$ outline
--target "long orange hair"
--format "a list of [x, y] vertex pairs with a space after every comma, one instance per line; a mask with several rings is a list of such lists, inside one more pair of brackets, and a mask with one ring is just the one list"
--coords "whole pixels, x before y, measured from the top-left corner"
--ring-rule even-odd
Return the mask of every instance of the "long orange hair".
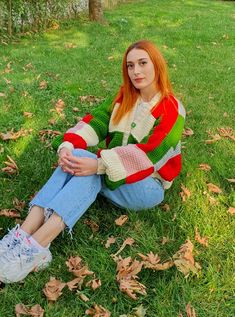
[[122, 65], [123, 84], [113, 102], [113, 107], [117, 102], [121, 103], [113, 119], [113, 123], [116, 124], [131, 110], [135, 103], [140, 93], [139, 90], [134, 87], [130, 79], [128, 74], [127, 63], [127, 56], [129, 52], [133, 49], [140, 49], [145, 50], [148, 54], [154, 66], [155, 72], [155, 76], [156, 84], [161, 94], [161, 98], [160, 102], [163, 98], [170, 96], [168, 95], [172, 93], [172, 90], [168, 74], [166, 62], [159, 50], [153, 43], [147, 40], [141, 40], [134, 43], [129, 46], [124, 55]]

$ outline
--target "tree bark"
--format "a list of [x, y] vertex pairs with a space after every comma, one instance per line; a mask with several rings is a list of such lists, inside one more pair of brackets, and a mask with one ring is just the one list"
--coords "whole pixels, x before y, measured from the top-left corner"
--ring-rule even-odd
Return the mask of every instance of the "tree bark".
[[95, 21], [102, 22], [103, 20], [103, 10], [101, 0], [89, 0], [89, 17], [91, 21]]
[[12, 18], [12, 0], [8, 0], [7, 2], [8, 18], [7, 28], [8, 34], [11, 38], [12, 36], [13, 23]]

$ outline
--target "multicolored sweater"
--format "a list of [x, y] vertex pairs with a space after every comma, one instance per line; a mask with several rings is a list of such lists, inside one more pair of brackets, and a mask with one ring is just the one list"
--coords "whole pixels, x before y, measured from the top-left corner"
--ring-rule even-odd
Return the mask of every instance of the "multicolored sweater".
[[97, 146], [101, 141], [106, 140], [106, 148], [98, 151], [98, 170], [97, 174], [105, 174], [105, 179], [107, 186], [111, 189], [115, 189], [121, 185], [137, 182], [151, 175], [153, 177], [160, 179], [164, 188], [169, 188], [173, 180], [179, 173], [181, 169], [181, 143], [180, 141], [183, 129], [185, 117], [185, 110], [182, 104], [173, 96], [163, 99], [159, 104], [160, 94], [158, 94], [149, 102], [145, 102], [139, 97], [135, 105], [128, 115], [124, 116], [117, 125], [114, 125], [112, 119], [121, 103], [116, 103], [112, 111], [110, 100], [105, 102], [96, 108], [83, 118], [77, 125], [70, 129], [64, 134], [63, 142], [58, 148], [66, 147], [70, 149], [79, 148], [85, 149], [90, 146]]

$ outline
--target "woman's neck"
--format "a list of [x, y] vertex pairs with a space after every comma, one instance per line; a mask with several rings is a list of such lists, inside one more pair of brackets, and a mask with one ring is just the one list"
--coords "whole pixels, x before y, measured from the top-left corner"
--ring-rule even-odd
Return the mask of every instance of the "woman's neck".
[[150, 102], [154, 96], [158, 93], [158, 89], [156, 88], [154, 89], [149, 90], [151, 91], [145, 91], [141, 90], [140, 93], [140, 95], [143, 101], [146, 102]]

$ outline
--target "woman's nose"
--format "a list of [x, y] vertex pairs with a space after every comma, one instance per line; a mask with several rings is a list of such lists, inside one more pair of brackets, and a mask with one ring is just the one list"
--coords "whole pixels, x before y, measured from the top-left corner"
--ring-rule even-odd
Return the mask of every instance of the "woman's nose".
[[135, 75], [140, 73], [140, 69], [138, 64], [137, 64], [135, 65], [134, 66], [134, 73]]

